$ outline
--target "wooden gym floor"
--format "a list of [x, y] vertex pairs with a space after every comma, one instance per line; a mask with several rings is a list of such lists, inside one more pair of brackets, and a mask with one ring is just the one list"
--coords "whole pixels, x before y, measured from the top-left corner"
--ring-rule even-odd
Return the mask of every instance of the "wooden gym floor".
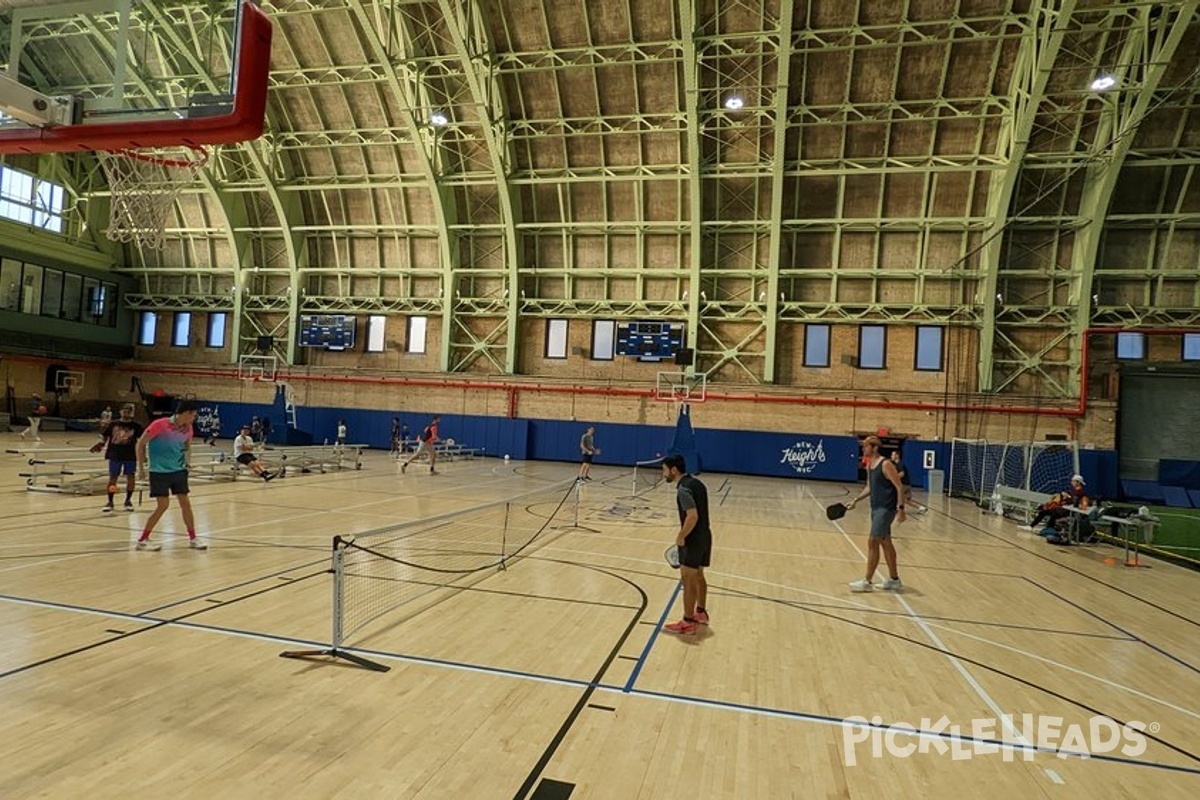
[[[1151, 569], [1125, 569], [1108, 546], [1056, 548], [965, 502], [942, 500], [895, 531], [905, 592], [852, 595], [846, 583], [860, 576], [867, 517], [861, 508], [836, 524], [824, 520], [823, 505], [847, 496], [848, 487], [825, 483], [707, 474], [716, 533], [715, 561], [709, 572], [711, 625], [701, 636], [679, 638], [657, 632], [660, 622], [678, 618], [677, 578], [660, 557], [676, 530], [672, 492], [663, 486], [631, 502], [629, 470], [600, 466], [581, 495], [579, 526], [560, 530], [528, 558], [412, 615], [402, 612], [364, 645], [390, 672], [279, 658], [280, 652], [329, 642], [331, 538], [500, 498], [571, 477], [575, 465], [478, 460], [447, 463], [439, 477], [415, 467], [403, 476], [385, 454], [369, 453], [364, 470], [232, 483], [194, 482], [192, 495], [208, 552], [189, 551], [174, 507], [156, 532], [163, 552], [134, 552], [130, 546], [151, 506], [101, 515], [102, 498], [28, 492], [18, 477], [26, 456], [0, 455], [0, 798], [96, 798], [613, 798], [1184, 797], [1200, 792], [1200, 575], [1156, 561]], [[1147, 725], [1145, 745], [1083, 758], [1046, 752], [986, 752], [988, 740], [1095, 749], [1095, 739], [1063, 743], [1069, 729], [1088, 735], [1095, 715]], [[91, 444], [87, 434], [48, 434], [45, 447]], [[1034, 721], [1015, 733], [994, 722], [1004, 714]], [[874, 732], [842, 723], [855, 715], [879, 721]], [[923, 729], [924, 738], [883, 728], [897, 723]], [[0, 447], [21, 446], [15, 434], [1, 434]]]

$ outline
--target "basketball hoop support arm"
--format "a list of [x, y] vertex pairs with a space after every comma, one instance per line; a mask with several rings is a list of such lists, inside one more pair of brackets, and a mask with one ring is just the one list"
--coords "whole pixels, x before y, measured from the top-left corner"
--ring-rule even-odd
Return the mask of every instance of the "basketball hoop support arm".
[[0, 112], [29, 125], [40, 127], [79, 124], [78, 116], [82, 111], [82, 104], [74, 97], [68, 95], [50, 96], [22, 84], [5, 75], [0, 74]]

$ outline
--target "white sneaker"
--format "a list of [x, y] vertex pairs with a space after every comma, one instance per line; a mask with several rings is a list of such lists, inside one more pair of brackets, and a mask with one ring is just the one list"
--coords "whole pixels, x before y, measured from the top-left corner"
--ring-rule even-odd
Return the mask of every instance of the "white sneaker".
[[113, 511], [114, 507], [112, 503], [108, 503], [103, 506], [102, 511], [105, 513], [109, 513]]
[[900, 579], [886, 578], [876, 585], [876, 588], [887, 591], [898, 591], [902, 590], [902, 584]]
[[135, 549], [143, 551], [157, 551], [161, 550], [161, 546], [159, 543], [148, 540], [140, 540], [135, 544]]
[[858, 580], [850, 583], [849, 586], [852, 592], [860, 593], [871, 592], [874, 588], [870, 581], [863, 579]]
[[208, 549], [207, 544], [201, 541], [197, 538], [193, 538], [189, 540], [189, 549], [199, 550], [203, 551]]

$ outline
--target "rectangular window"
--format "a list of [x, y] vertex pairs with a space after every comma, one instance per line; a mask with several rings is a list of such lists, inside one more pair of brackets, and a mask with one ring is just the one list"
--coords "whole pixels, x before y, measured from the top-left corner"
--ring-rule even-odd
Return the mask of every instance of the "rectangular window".
[[34, 315], [38, 314], [40, 310], [42, 291], [43, 267], [31, 264], [25, 264], [23, 270], [20, 308], [22, 313]]
[[1200, 361], [1200, 334], [1184, 334], [1182, 344], [1182, 361]]
[[77, 274], [66, 273], [64, 277], [62, 304], [63, 312], [63, 318], [72, 321], [78, 321], [82, 319], [83, 287], [83, 277]]
[[191, 312], [176, 312], [174, 316], [173, 324], [172, 345], [176, 347], [187, 347], [189, 343], [191, 316]]
[[830, 367], [830, 326], [825, 324], [807, 324], [805, 328], [805, 345], [803, 365], [807, 367]]
[[593, 324], [591, 350], [591, 359], [613, 361], [615, 356], [615, 331], [616, 323], [612, 320], [594, 320]]
[[44, 274], [42, 299], [40, 312], [42, 316], [59, 318], [62, 314], [63, 273], [57, 270], [47, 269]]
[[567, 359], [568, 330], [568, 319], [549, 319], [546, 325], [546, 338], [544, 351], [546, 359]]
[[102, 317], [96, 321], [109, 327], [116, 327], [118, 314], [118, 284], [105, 282], [101, 284], [102, 294], [104, 305]]
[[154, 346], [156, 343], [158, 316], [156, 312], [148, 311], [143, 311], [139, 321], [139, 326], [137, 342], [138, 346]]
[[413, 354], [424, 354], [426, 351], [426, 341], [427, 317], [421, 316], [408, 317], [407, 325], [406, 352]]
[[386, 317], [382, 315], [372, 315], [368, 317], [367, 323], [366, 352], [371, 353], [380, 353], [385, 352]]
[[1117, 334], [1116, 349], [1116, 356], [1118, 360], [1145, 360], [1145, 334], [1137, 332], [1123, 332]]
[[208, 322], [206, 342], [209, 348], [223, 348], [225, 345], [226, 337], [227, 313], [221, 312], [213, 312], [208, 314]]
[[858, 365], [860, 369], [886, 369], [886, 327], [879, 325], [862, 325], [859, 330], [859, 348]]
[[916, 336], [915, 369], [919, 371], [941, 371], [943, 367], [943, 345], [944, 329], [940, 327], [928, 326], [918, 326]]
[[0, 260], [0, 310], [18, 311], [20, 306], [21, 280], [22, 265], [20, 261], [6, 258]]
[[59, 233], [64, 231], [63, 215], [65, 204], [65, 190], [63, 186], [6, 166], [0, 166], [0, 217], [24, 224]]

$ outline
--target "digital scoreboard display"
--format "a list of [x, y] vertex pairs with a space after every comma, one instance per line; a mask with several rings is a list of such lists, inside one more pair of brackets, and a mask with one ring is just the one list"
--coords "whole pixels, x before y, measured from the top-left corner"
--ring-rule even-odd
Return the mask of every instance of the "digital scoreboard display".
[[299, 344], [305, 347], [316, 347], [332, 350], [345, 350], [353, 347], [355, 343], [356, 317], [344, 315], [302, 315], [300, 319]]
[[676, 322], [638, 321], [634, 322], [618, 322], [616, 329], [616, 354], [635, 357], [640, 361], [654, 362], [674, 359], [676, 353], [684, 348], [684, 324]]

